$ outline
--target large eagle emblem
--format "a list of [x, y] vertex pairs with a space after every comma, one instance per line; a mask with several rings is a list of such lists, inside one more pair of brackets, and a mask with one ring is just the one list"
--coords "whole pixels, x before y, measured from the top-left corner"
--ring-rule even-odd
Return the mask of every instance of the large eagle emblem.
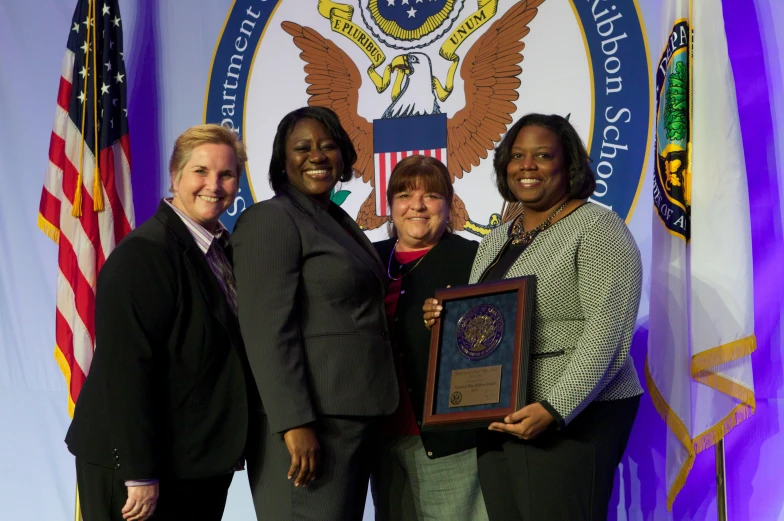
[[[465, 106], [447, 119], [447, 166], [453, 183], [485, 159], [511, 123], [521, 81], [524, 39], [529, 31], [528, 25], [537, 13], [537, 8], [544, 0], [523, 0], [511, 7], [486, 30], [467, 52], [460, 67], [460, 75], [464, 84]], [[301, 51], [300, 58], [304, 61], [309, 105], [328, 107], [335, 111], [352, 139], [358, 154], [354, 174], [374, 187], [357, 214], [357, 222], [363, 229], [376, 229], [386, 222], [386, 217], [377, 215], [375, 197], [373, 145], [373, 123], [358, 114], [359, 89], [363, 80], [359, 70], [351, 59], [340, 47], [311, 28], [286, 20], [281, 25]], [[399, 55], [392, 60], [394, 79], [391, 102], [383, 113], [382, 118], [440, 113], [439, 99], [444, 100], [443, 87], [433, 73], [429, 55], [414, 51]], [[463, 230], [470, 221], [464, 202], [455, 195], [451, 213], [454, 230]]]

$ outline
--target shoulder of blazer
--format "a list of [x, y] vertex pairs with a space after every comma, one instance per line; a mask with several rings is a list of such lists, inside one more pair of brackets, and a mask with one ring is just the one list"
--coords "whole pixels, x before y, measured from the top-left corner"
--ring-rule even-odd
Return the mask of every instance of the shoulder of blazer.
[[267, 201], [269, 204], [290, 210], [296, 210], [309, 216], [316, 216], [319, 211], [317, 203], [307, 196], [295, 189], [290, 188], [282, 190], [273, 197]]
[[480, 243], [478, 249], [476, 256], [476, 261], [480, 263], [485, 261], [489, 263], [501, 249], [508, 239], [509, 229], [511, 226], [512, 222], [510, 221], [491, 230], [489, 234], [484, 237]]
[[134, 281], [133, 284], [159, 284], [164, 283], [173, 290], [177, 280], [176, 273], [182, 265], [183, 254], [190, 248], [197, 248], [196, 244], [189, 232], [177, 214], [162, 201], [154, 215], [129, 233], [114, 249], [108, 257], [98, 276], [98, 288], [116, 284], [118, 280]]
[[453, 233], [449, 234], [445, 234], [439, 243], [439, 245], [443, 244], [443, 251], [460, 255], [469, 255], [473, 261], [473, 259], [479, 246], [479, 242], [465, 238], [456, 234]]
[[186, 252], [194, 248], [201, 252], [187, 227], [178, 214], [165, 202], [161, 201], [158, 208], [153, 216], [129, 234], [124, 240], [138, 238], [143, 238], [161, 246], [165, 250], [171, 252]]
[[106, 264], [101, 268], [102, 273], [116, 263], [124, 259], [132, 258], [136, 261], [149, 262], [159, 262], [152, 259], [161, 259], [168, 256], [172, 248], [172, 239], [177, 238], [177, 244], [188, 240], [193, 241], [192, 237], [182, 235], [189, 233], [182, 222], [170, 208], [166, 208], [180, 223], [182, 230], [172, 230], [171, 223], [159, 218], [163, 216], [165, 203], [162, 202], [155, 214], [150, 218], [130, 232], [112, 251], [107, 259]]
[[[451, 279], [453, 283], [458, 284], [466, 283], [472, 267], [477, 249], [479, 244], [475, 241], [469, 240], [454, 234], [445, 234], [439, 242], [424, 259], [420, 268], [421, 272], [419, 276], [425, 276], [429, 273], [437, 273], [432, 270], [437, 270], [438, 277], [446, 276]], [[466, 281], [460, 282], [454, 282], [464, 277]]]
[[382, 261], [386, 261], [391, 253], [394, 246], [397, 241], [397, 239], [393, 237], [382, 241], [377, 241], [372, 243]]
[[254, 227], [270, 225], [277, 229], [281, 226], [289, 226], [299, 227], [298, 223], [316, 221], [318, 210], [313, 205], [308, 205], [309, 201], [302, 200], [292, 197], [284, 191], [266, 200], [253, 204], [242, 213], [236, 224], [233, 234], [243, 226], [250, 224]]

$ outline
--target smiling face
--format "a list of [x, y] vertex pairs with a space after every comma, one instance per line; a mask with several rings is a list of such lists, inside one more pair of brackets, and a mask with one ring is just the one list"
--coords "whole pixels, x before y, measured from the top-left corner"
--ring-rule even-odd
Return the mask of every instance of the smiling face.
[[232, 204], [239, 188], [237, 156], [233, 148], [228, 145], [207, 143], [193, 148], [189, 158], [179, 174], [173, 172], [172, 185], [174, 194], [173, 205], [182, 211], [189, 217], [209, 231], [213, 232], [219, 218]]
[[550, 130], [539, 126], [529, 125], [520, 129], [511, 150], [511, 158], [506, 170], [508, 186], [517, 200], [523, 203], [526, 208], [535, 211], [547, 211], [563, 201], [567, 194], [569, 183], [562, 147], [558, 136]]
[[442, 194], [432, 191], [426, 191], [420, 182], [416, 188], [405, 189], [393, 195], [391, 210], [391, 215], [398, 239], [398, 249], [402, 251], [429, 248], [435, 245], [441, 238], [446, 228], [449, 215], [449, 208], [446, 198]]
[[341, 152], [337, 142], [318, 121], [311, 119], [303, 119], [296, 124], [287, 138], [285, 146], [286, 152], [285, 168], [290, 184], [305, 194], [321, 202], [329, 202], [331, 192], [344, 170], [344, 165]]

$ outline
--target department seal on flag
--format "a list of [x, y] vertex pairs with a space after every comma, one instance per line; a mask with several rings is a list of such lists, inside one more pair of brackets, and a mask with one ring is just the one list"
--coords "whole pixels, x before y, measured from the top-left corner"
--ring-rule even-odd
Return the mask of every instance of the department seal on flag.
[[580, 0], [427, 0], [279, 1], [236, 0], [229, 12], [214, 53], [206, 96], [204, 120], [234, 127], [248, 146], [249, 159], [236, 203], [222, 218], [230, 229], [241, 211], [252, 203], [272, 196], [267, 179], [272, 140], [279, 120], [293, 109], [307, 105], [333, 108], [354, 142], [358, 155], [353, 182], [337, 187], [331, 198], [353, 216], [373, 241], [384, 238], [387, 218], [386, 189], [390, 173], [398, 161], [412, 154], [431, 155], [446, 164], [456, 191], [451, 213], [452, 225], [457, 232], [481, 237], [501, 222], [502, 201], [495, 188], [491, 153], [511, 124], [529, 111], [568, 115], [588, 147], [597, 177], [597, 188], [590, 200], [612, 209], [627, 219], [631, 216], [645, 172], [652, 127], [649, 62], [642, 21], [635, 0], [616, 0], [610, 4]]
[[689, 155], [690, 140], [689, 71], [690, 28], [687, 20], [680, 20], [675, 23], [666, 47], [662, 53], [657, 71], [656, 84], [656, 162], [654, 175], [653, 198], [657, 214], [662, 222], [672, 234], [688, 241], [690, 237], [691, 181], [691, 163]]

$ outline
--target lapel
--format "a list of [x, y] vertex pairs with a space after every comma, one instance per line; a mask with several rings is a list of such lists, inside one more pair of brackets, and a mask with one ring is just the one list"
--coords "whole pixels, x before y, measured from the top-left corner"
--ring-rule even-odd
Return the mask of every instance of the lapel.
[[[544, 241], [554, 233], [558, 232], [557, 230], [554, 232], [552, 227], [546, 230], [547, 235], [541, 237], [537, 236], [532, 243], [528, 245], [512, 264], [507, 271], [509, 278], [530, 275], [530, 268], [523, 270], [523, 265], [536, 255], [538, 250], [537, 245]], [[559, 226], [558, 230], [562, 230], [574, 221], [565, 222], [564, 219], [568, 218], [589, 204], [584, 202], [561, 219], [554, 224]], [[511, 221], [506, 228], [503, 234], [505, 240], [508, 236], [508, 231], [512, 223]], [[542, 262], [541, 258], [534, 260], [534, 262]], [[503, 244], [503, 243], [499, 247], [499, 251]], [[545, 258], [544, 262], [548, 262]]]
[[[511, 222], [492, 230], [488, 236], [483, 240], [476, 257], [477, 260], [476, 265], [472, 270], [471, 284], [478, 282], [480, 278], [484, 275], [491, 263], [493, 263], [506, 243], [508, 238], [508, 230], [511, 225]], [[483, 245], [487, 249], [482, 253]]]
[[310, 217], [315, 226], [325, 235], [336, 242], [371, 270], [383, 286], [385, 279], [385, 273], [383, 272], [381, 260], [372, 244], [350, 216], [338, 206], [331, 203], [331, 211], [326, 210], [310, 198], [296, 189], [290, 187], [281, 192]]
[[[477, 254], [477, 258], [481, 258], [481, 261], [472, 272], [471, 283], [476, 283], [485, 273], [489, 267], [497, 258], [509, 239], [509, 231], [512, 221], [493, 230], [489, 236], [485, 239], [487, 242], [486, 252], [481, 257]], [[513, 278], [528, 275], [528, 270], [524, 271], [522, 267], [536, 251], [533, 243], [527, 247], [523, 251], [508, 268], [507, 273], [507, 278]]]
[[232, 342], [236, 346], [241, 346], [237, 319], [231, 309], [204, 255], [197, 245], [183, 221], [163, 200], [159, 206], [155, 216], [172, 235], [181, 251], [185, 261], [195, 273], [197, 282], [211, 312], [228, 333]]

